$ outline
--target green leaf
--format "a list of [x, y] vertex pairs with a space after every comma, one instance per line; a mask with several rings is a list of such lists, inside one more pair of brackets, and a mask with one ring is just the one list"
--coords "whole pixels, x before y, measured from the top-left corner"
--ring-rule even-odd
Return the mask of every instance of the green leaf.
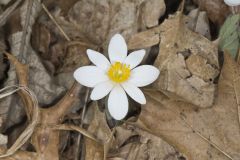
[[231, 54], [233, 58], [236, 58], [237, 55], [239, 50], [240, 44], [240, 14], [236, 14], [236, 15], [229, 16], [224, 23], [220, 31], [220, 39], [219, 48], [223, 51], [227, 51]]

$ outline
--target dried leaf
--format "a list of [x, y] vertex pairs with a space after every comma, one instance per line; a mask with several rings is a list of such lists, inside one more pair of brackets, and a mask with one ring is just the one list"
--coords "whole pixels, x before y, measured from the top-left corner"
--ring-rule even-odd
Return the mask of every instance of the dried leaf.
[[1, 4], [6, 5], [12, 0], [1, 0], [0, 3]]
[[188, 14], [189, 20], [186, 22], [184, 23], [187, 23], [188, 28], [195, 32], [196, 32], [202, 35], [210, 40], [211, 40], [211, 38], [209, 22], [207, 14], [205, 11], [200, 11], [199, 9], [195, 9], [193, 10]]
[[202, 10], [207, 12], [208, 16], [212, 22], [217, 23], [219, 25], [223, 24], [224, 21], [230, 13], [230, 11], [229, 7], [225, 4], [223, 0], [210, 0], [212, 1], [206, 0], [192, 0], [199, 6], [200, 10]]
[[91, 105], [88, 112], [90, 113], [87, 114], [91, 114], [90, 112], [94, 112], [94, 116], [92, 120], [88, 129], [88, 131], [94, 135], [98, 139], [102, 141], [102, 146], [92, 141], [87, 140], [86, 143], [86, 153], [85, 158], [88, 159], [100, 160], [104, 160], [104, 143], [109, 141], [108, 140], [111, 138], [111, 131], [107, 124], [105, 117], [105, 114], [99, 111], [97, 104], [98, 103], [93, 103], [95, 104]]
[[[8, 58], [16, 67], [16, 72], [18, 76], [22, 76], [25, 77], [25, 78], [19, 80], [19, 86], [15, 86], [15, 85], [7, 87], [1, 90], [2, 91], [4, 91], [12, 88], [12, 92], [11, 90], [8, 92], [7, 93], [13, 93], [13, 91], [21, 90], [20, 91], [19, 95], [21, 96], [23, 104], [24, 104], [24, 108], [27, 113], [29, 123], [25, 130], [21, 133], [12, 146], [8, 149], [2, 154], [0, 156], [1, 158], [10, 156], [12, 155], [27, 142], [32, 135], [39, 119], [39, 113], [38, 102], [36, 97], [33, 92], [29, 89], [25, 81], [28, 81], [25, 79], [26, 72], [26, 66], [18, 62], [16, 58], [13, 56], [9, 54], [7, 54]], [[4, 95], [11, 95], [5, 93]]]
[[[214, 159], [225, 160], [229, 159], [226, 154], [236, 160], [240, 158], [240, 131], [238, 117], [238, 103], [235, 99], [239, 99], [239, 94], [236, 95], [234, 89], [239, 93], [240, 88], [234, 86], [234, 79], [238, 85], [239, 84], [240, 76], [239, 71], [240, 67], [231, 59], [230, 55], [225, 54], [224, 59], [225, 59], [222, 71], [219, 80], [217, 96], [214, 105], [210, 108], [205, 109], [197, 108], [192, 104], [174, 101], [157, 91], [146, 92], [147, 96], [147, 106], [142, 107], [142, 111], [139, 117], [138, 123], [141, 122], [139, 125], [143, 124], [149, 131], [165, 140], [187, 156], [187, 159], [193, 159], [197, 160], [208, 159]], [[237, 72], [231, 66], [238, 67]], [[210, 141], [216, 145], [215, 147], [207, 141]], [[206, 139], [202, 139], [204, 135]]]
[[[6, 67], [7, 67], [6, 64], [4, 63], [4, 61], [3, 61], [3, 54], [2, 53], [0, 53], [0, 81], [2, 81], [5, 78], [5, 70], [6, 70]], [[0, 42], [1, 43], [1, 42]], [[0, 44], [1, 45], [1, 44]]]
[[204, 37], [189, 30], [183, 23], [184, 22], [181, 18], [181, 14], [171, 17], [163, 22], [160, 28], [161, 34], [161, 42], [159, 46], [160, 50], [157, 58], [155, 62], [155, 66], [157, 66], [161, 72], [161, 74], [159, 78], [154, 85], [160, 90], [171, 98], [188, 102], [200, 107], [209, 107], [213, 104], [215, 92], [216, 88], [214, 83], [219, 73], [220, 69], [218, 59], [218, 52], [217, 47]]
[[[29, 71], [29, 80], [30, 78], [29, 88], [31, 88], [36, 95], [41, 106], [42, 105], [46, 105], [52, 103], [52, 101], [58, 97], [64, 90], [63, 88], [56, 85], [54, 83], [50, 76], [42, 64], [41, 61], [34, 51], [29, 47], [27, 61], [29, 61], [30, 70]], [[2, 112], [4, 115], [4, 122], [7, 117], [11, 120], [6, 122], [5, 126], [10, 126], [18, 122], [22, 117], [25, 113], [22, 109], [20, 101], [19, 101], [12, 96], [13, 97], [8, 97], [2, 101], [1, 100]], [[12, 85], [16, 83], [16, 76], [14, 66], [11, 66], [9, 71], [8, 74], [8, 79], [4, 84], [5, 86]], [[10, 43], [12, 47], [16, 47], [20, 43], [15, 44], [13, 43], [20, 42], [21, 36], [17, 33], [12, 36], [16, 36], [17, 37], [13, 38], [14, 42], [10, 41], [12, 43]], [[9, 111], [10, 110], [12, 110], [10, 114], [6, 115]], [[12, 48], [14, 52], [14, 50], [16, 49]]]
[[37, 16], [41, 9], [39, 2], [36, 0], [26, 0], [22, 7], [20, 9], [21, 24], [22, 28], [22, 32], [20, 43], [20, 47], [18, 51], [20, 53], [15, 53], [15, 54], [20, 56], [20, 61], [23, 61], [21, 62], [26, 63], [25, 60], [27, 60], [27, 55], [28, 47], [30, 43], [30, 38], [32, 31], [32, 27], [34, 23]]
[[[166, 8], [164, 0], [149, 0], [147, 1], [146, 1], [144, 5], [142, 11], [143, 9], [142, 13], [143, 15], [143, 20], [145, 23], [146, 27], [150, 28], [151, 27], [157, 26], [159, 23], [159, 18], [163, 16], [166, 10]], [[159, 8], [155, 10], [154, 8]]]
[[[158, 20], [165, 10], [165, 6], [162, 0], [153, 0], [149, 1], [143, 0], [109, 1], [103, 0], [95, 2], [94, 0], [84, 0], [76, 3], [70, 11], [68, 16], [70, 21], [65, 20], [65, 18], [60, 15], [60, 10], [54, 14], [56, 18], [59, 23], [64, 29], [69, 36], [73, 39], [83, 40], [84, 42], [97, 45], [102, 47], [106, 50], [108, 42], [112, 35], [118, 32], [122, 33], [127, 40], [132, 34], [136, 33], [140, 30], [145, 30], [147, 26], [153, 26], [157, 25]], [[155, 13], [149, 12], [144, 12], [141, 14], [139, 13], [143, 10], [147, 11], [149, 8], [156, 11]], [[156, 3], [158, 5], [151, 6]], [[145, 22], [147, 18], [149, 21]], [[78, 12], [81, 11], [81, 13]]]
[[[1, 134], [0, 135], [0, 146], [4, 146], [7, 145], [8, 141], [8, 136]], [[0, 128], [2, 125], [2, 119], [0, 115]]]
[[236, 14], [236, 15], [229, 16], [223, 25], [220, 31], [220, 36], [219, 34], [220, 39], [219, 46], [222, 51], [228, 51], [228, 53], [230, 53], [234, 59], [236, 59], [238, 52], [240, 48], [240, 14]]
[[116, 128], [116, 148], [111, 149], [113, 150], [109, 154], [109, 159], [113, 159], [114, 160], [120, 158], [128, 160], [136, 160], [157, 159], [168, 159], [177, 160], [181, 157], [180, 153], [162, 139], [158, 137], [153, 135], [148, 132], [133, 126], [133, 125], [129, 124], [129, 125], [120, 126]]
[[[14, 4], [5, 10], [0, 16], [0, 27], [5, 24], [7, 20], [11, 14], [16, 8], [20, 3], [22, 0], [17, 0]], [[4, 0], [6, 1], [8, 0]]]
[[85, 142], [86, 150], [85, 159], [94, 160], [104, 160], [104, 155], [103, 146], [98, 143], [95, 143], [97, 142], [90, 140], [92, 139], [86, 139]]
[[[64, 91], [64, 88], [60, 87], [55, 84], [50, 76], [42, 64], [41, 61], [37, 55], [29, 45], [30, 43], [31, 29], [40, 11], [41, 7], [38, 1], [34, 1], [30, 6], [27, 0], [16, 13], [20, 13], [21, 19], [21, 24], [15, 22], [15, 17], [11, 17], [10, 21], [14, 21], [14, 27], [18, 28], [22, 28], [22, 31], [17, 31], [13, 30], [9, 37], [9, 42], [11, 49], [12, 54], [16, 56], [21, 62], [26, 62], [30, 66], [29, 73], [29, 79], [30, 83], [29, 86], [37, 96], [40, 105], [47, 105], [51, 103], [55, 99]], [[1, 108], [1, 114], [3, 114], [4, 123], [3, 128], [5, 129], [19, 122], [23, 117], [25, 113], [21, 106], [21, 101], [17, 100], [15, 96], [7, 97], [7, 98], [0, 102]], [[16, 84], [17, 79], [14, 66], [11, 65], [8, 74], [8, 78], [6, 82], [5, 80], [4, 86], [8, 86]], [[28, 15], [29, 10], [31, 10], [31, 15]], [[7, 122], [6, 119], [10, 119]], [[28, 17], [28, 20], [25, 18]]]

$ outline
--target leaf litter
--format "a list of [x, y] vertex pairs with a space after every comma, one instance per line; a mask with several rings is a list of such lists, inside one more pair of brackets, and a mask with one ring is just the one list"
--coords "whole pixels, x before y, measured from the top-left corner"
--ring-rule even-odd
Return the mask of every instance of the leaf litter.
[[[230, 12], [219, 12], [219, 5], [228, 11], [228, 7], [222, 3], [214, 1], [210, 4], [206, 1], [193, 1], [207, 12], [191, 9], [188, 17], [177, 11], [174, 15], [167, 15], [168, 5], [161, 0], [107, 1], [69, 1], [70, 6], [61, 0], [57, 2], [49, 0], [44, 2], [28, 0], [29, 1], [2, 4], [8, 6], [0, 15], [0, 26], [8, 26], [8, 34], [1, 34], [0, 42], [1, 50], [10, 51], [12, 55], [3, 56], [0, 66], [7, 66], [5, 59], [9, 59], [10, 67], [2, 67], [4, 83], [2, 84], [3, 90], [14, 87], [1, 95], [0, 107], [1, 113], [1, 128], [0, 143], [1, 159], [6, 160], [30, 159], [63, 160], [73, 159], [116, 160], [127, 159], [131, 160], [152, 159], [194, 159], [198, 160], [207, 159], [239, 159], [240, 122], [239, 91], [239, 64], [233, 60], [229, 54], [237, 55], [239, 48], [236, 40], [229, 40], [231, 33], [238, 32], [234, 20], [237, 15], [231, 16], [225, 22], [220, 32], [220, 41], [219, 45], [225, 53], [220, 52], [217, 45], [211, 41], [213, 24], [220, 27]], [[127, 119], [121, 122], [117, 122], [110, 118], [104, 111], [104, 103], [91, 101], [85, 88], [75, 83], [72, 77], [72, 73], [77, 67], [89, 64], [85, 53], [87, 48], [105, 51], [109, 39], [113, 34], [121, 32], [128, 40], [129, 50], [146, 48], [148, 53], [145, 58], [161, 70], [161, 76], [154, 85], [144, 89], [147, 99], [147, 104], [140, 109], [135, 103], [130, 103], [131, 109]], [[25, 126], [23, 132], [14, 126], [19, 124]], [[17, 137], [8, 133], [12, 130], [17, 130]], [[153, 48], [158, 51], [158, 55], [153, 58]], [[14, 144], [7, 144], [6, 135]], [[214, 12], [209, 10], [212, 6], [218, 6]], [[163, 22], [159, 21], [160, 17], [164, 18]], [[214, 23], [209, 23], [208, 18]], [[26, 115], [27, 120], [23, 120]]]

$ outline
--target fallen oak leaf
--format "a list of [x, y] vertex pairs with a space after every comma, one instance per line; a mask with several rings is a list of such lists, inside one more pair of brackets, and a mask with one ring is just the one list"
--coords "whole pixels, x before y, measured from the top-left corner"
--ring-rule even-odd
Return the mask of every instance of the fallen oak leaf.
[[240, 138], [239, 125], [237, 110], [238, 105], [236, 99], [235, 94], [234, 90], [240, 90], [239, 86], [235, 89], [233, 84], [234, 80], [239, 84], [239, 73], [233, 70], [231, 66], [236, 64], [229, 54], [224, 53], [224, 62], [218, 85], [218, 90], [215, 103], [211, 108], [203, 109], [198, 108], [195, 106], [190, 104], [169, 99], [169, 98], [157, 91], [146, 91], [148, 101], [147, 106], [143, 107], [137, 123], [140, 127], [142, 123], [152, 134], [156, 135], [162, 138], [170, 144], [174, 146], [189, 159], [199, 160], [212, 158], [213, 159], [239, 159], [240, 148], [239, 143]]
[[184, 17], [181, 13], [177, 13], [177, 15], [171, 17], [165, 20], [161, 25], [161, 42], [159, 46], [159, 53], [157, 58], [155, 64], [161, 72], [161, 76], [154, 84], [155, 87], [168, 96], [176, 100], [180, 100], [191, 103], [195, 105], [203, 108], [210, 107], [214, 102], [214, 97], [216, 89], [215, 83], [220, 71], [220, 68], [218, 60], [218, 51], [216, 46], [212, 44], [212, 42], [200, 35], [189, 30], [184, 24]]

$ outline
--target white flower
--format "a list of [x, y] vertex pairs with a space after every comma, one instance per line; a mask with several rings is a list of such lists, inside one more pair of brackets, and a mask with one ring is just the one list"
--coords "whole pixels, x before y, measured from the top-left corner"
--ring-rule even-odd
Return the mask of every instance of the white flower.
[[224, 0], [225, 3], [230, 6], [236, 6], [240, 5], [240, 0]]
[[126, 115], [128, 111], [128, 101], [126, 93], [135, 101], [141, 104], [146, 104], [146, 100], [144, 94], [138, 87], [142, 87], [150, 84], [155, 81], [158, 77], [160, 72], [156, 67], [149, 65], [144, 65], [137, 67], [141, 62], [145, 54], [145, 50], [141, 50], [135, 51], [131, 53], [127, 56], [127, 47], [126, 43], [124, 39], [120, 34], [117, 34], [112, 37], [109, 44], [108, 51], [110, 62], [105, 56], [98, 52], [93, 50], [88, 49], [87, 54], [90, 60], [95, 66], [84, 66], [77, 69], [74, 73], [74, 78], [81, 84], [85, 86], [93, 88], [93, 90], [90, 96], [91, 100], [98, 100], [104, 97], [110, 93], [108, 100], [108, 108], [109, 112], [114, 119], [119, 120], [123, 119]]

